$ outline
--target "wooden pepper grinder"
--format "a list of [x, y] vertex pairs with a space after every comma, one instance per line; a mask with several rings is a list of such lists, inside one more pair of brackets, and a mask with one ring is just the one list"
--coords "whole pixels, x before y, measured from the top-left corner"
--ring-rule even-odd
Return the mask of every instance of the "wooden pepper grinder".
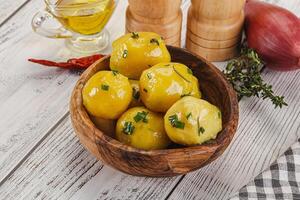
[[182, 11], [180, 7], [181, 3], [181, 0], [128, 0], [129, 4], [126, 13], [126, 32], [134, 32], [145, 31], [154, 32], [162, 36], [165, 40], [166, 44], [174, 46], [180, 46], [181, 40]]
[[242, 34], [242, 30], [244, 21], [244, 10], [245, 0], [191, 0], [192, 4], [188, 12], [187, 32], [186, 45], [187, 49], [205, 58], [210, 61], [222, 61], [227, 60], [237, 55]]

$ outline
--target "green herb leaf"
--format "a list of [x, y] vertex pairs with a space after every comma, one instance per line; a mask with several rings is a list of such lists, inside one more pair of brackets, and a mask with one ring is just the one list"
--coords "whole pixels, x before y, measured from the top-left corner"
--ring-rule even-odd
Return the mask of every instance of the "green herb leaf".
[[178, 117], [175, 113], [175, 115], [168, 116], [170, 117], [168, 118], [173, 128], [174, 127], [180, 129], [184, 129], [185, 125], [185, 123], [181, 121], [179, 121]]
[[124, 50], [122, 56], [123, 58], [127, 58], [128, 56], [128, 50]]
[[133, 32], [132, 31], [131, 36], [133, 39], [138, 39], [139, 38], [139, 34], [135, 32]]
[[107, 91], [109, 90], [109, 85], [103, 84], [102, 83], [101, 88], [102, 90]]
[[116, 70], [111, 70], [114, 76], [118, 75], [120, 73]]
[[192, 83], [187, 79], [183, 76], [183, 75], [178, 72], [174, 65], [172, 65], [172, 67], [176, 74], [186, 81], [187, 82]]
[[201, 125], [200, 127], [199, 118], [201, 117], [198, 116], [197, 120], [198, 134], [199, 135], [204, 133], [205, 131], [205, 130]]
[[148, 80], [149, 79], [153, 78], [151, 77], [153, 76], [149, 73], [147, 73]]
[[124, 133], [128, 135], [132, 135], [134, 131], [135, 127], [134, 127], [132, 122], [127, 122], [127, 121], [124, 123], [123, 132]]
[[192, 75], [193, 75], [193, 71], [189, 68], [188, 67], [187, 72]]
[[134, 118], [135, 122], [136, 122], [143, 121], [141, 122], [147, 123], [148, 122], [147, 115], [150, 113], [143, 111], [142, 112], [138, 112]]
[[191, 116], [192, 118], [192, 113], [191, 112], [187, 114], [186, 117], [187, 121]]
[[191, 96], [191, 92], [190, 92], [186, 94], [182, 94], [181, 97], [181, 98], [187, 96]]
[[155, 44], [157, 44], [159, 47], [159, 42], [156, 38], [152, 38], [150, 41], [150, 43]]
[[235, 91], [237, 92], [238, 98], [255, 96], [259, 98], [266, 99], [270, 99], [276, 108], [278, 107], [281, 108], [288, 105], [284, 100], [284, 96], [277, 96], [275, 95], [271, 85], [269, 85], [263, 81], [260, 72], [264, 65], [263, 61], [259, 57], [257, 53], [252, 49], [250, 49], [244, 45], [244, 47], [242, 48], [240, 57], [232, 60], [227, 64], [225, 71], [223, 71], [227, 79], [232, 85]]
[[221, 119], [221, 112], [218, 112], [218, 118]]
[[134, 86], [133, 89], [132, 97], [135, 98], [133, 99], [139, 100], [140, 96], [140, 92], [138, 90], [138, 88], [137, 90]]

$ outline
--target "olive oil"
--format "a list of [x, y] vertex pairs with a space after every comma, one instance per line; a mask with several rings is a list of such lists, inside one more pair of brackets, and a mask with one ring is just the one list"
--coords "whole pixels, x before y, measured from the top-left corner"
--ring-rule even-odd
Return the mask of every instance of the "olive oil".
[[63, 25], [67, 29], [74, 32], [85, 35], [92, 35], [101, 32], [111, 16], [115, 7], [115, 3], [114, 0], [58, 0], [54, 3], [56, 3], [56, 10], [53, 14]]

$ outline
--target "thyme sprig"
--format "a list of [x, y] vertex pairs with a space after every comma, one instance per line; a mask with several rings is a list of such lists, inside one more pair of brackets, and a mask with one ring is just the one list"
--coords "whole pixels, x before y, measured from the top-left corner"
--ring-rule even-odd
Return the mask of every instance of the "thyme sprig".
[[248, 97], [255, 96], [259, 98], [266, 99], [270, 99], [276, 108], [278, 107], [281, 108], [288, 105], [284, 100], [284, 96], [276, 96], [273, 91], [272, 86], [264, 82], [261, 76], [261, 69], [263, 68], [264, 64], [255, 51], [244, 46], [241, 51], [241, 55], [237, 58], [232, 60], [227, 64], [226, 68], [223, 72], [237, 93], [239, 100], [243, 97]]

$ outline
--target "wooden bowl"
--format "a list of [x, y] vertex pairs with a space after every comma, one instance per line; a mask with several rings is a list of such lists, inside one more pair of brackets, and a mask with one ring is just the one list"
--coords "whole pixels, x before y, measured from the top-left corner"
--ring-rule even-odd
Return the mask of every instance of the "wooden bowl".
[[143, 176], [161, 177], [174, 176], [187, 173], [200, 168], [211, 162], [221, 155], [230, 143], [236, 131], [238, 123], [238, 103], [236, 95], [232, 88], [220, 71], [202, 58], [196, 56], [183, 49], [169, 46], [168, 48], [172, 57], [172, 61], [182, 63], [191, 68], [194, 74], [199, 80], [203, 98], [220, 108], [222, 112], [223, 129], [218, 135], [216, 139], [211, 141], [206, 144], [190, 147], [174, 147], [170, 149], [146, 151], [134, 148], [121, 143], [100, 130], [98, 130], [91, 120], [83, 105], [82, 98], [82, 89], [89, 78], [99, 71], [109, 69], [109, 55], [94, 64], [83, 73], [78, 81], [72, 94], [70, 105], [71, 120], [76, 133], [83, 145], [95, 156], [104, 163], [109, 165], [121, 171], [132, 175]]

